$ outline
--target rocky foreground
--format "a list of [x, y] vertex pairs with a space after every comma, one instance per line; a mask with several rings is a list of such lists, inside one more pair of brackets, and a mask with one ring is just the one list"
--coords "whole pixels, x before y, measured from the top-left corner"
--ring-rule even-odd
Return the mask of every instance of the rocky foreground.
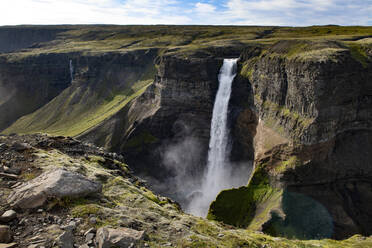
[[184, 214], [178, 204], [167, 198], [155, 195], [146, 186], [144, 182], [132, 175], [122, 156], [114, 153], [108, 153], [101, 148], [66, 137], [52, 137], [44, 135], [33, 135], [21, 136], [13, 135], [11, 136], [0, 136], [0, 217], [0, 248], [21, 247], [35, 248], [42, 247], [98, 247], [102, 248], [111, 247], [273, 247], [372, 247], [372, 239], [357, 235], [345, 241], [321, 240], [300, 241], [271, 237], [258, 232], [251, 232]]

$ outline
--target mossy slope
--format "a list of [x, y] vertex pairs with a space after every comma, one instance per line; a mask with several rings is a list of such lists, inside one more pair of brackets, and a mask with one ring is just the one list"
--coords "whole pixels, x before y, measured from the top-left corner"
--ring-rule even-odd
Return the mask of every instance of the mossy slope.
[[[11, 143], [15, 137], [36, 146], [41, 141], [51, 145], [32, 149], [30, 153], [34, 159], [28, 165], [30, 169], [39, 171], [52, 170], [60, 167], [83, 174], [93, 180], [100, 181], [104, 186], [101, 194], [85, 198], [69, 199], [51, 199], [45, 209], [48, 214], [49, 210], [54, 214], [68, 214], [73, 217], [81, 218], [76, 228], [76, 234], [89, 229], [109, 225], [113, 227], [127, 227], [145, 231], [147, 235], [146, 242], [151, 247], [169, 247], [169, 243], [174, 247], [217, 247], [226, 248], [247, 247], [261, 248], [265, 247], [280, 248], [308, 248], [323, 247], [328, 248], [371, 247], [372, 239], [357, 235], [342, 241], [338, 241], [326, 239], [318, 240], [299, 240], [274, 237], [250, 230], [237, 228], [213, 221], [200, 218], [183, 213], [177, 205], [169, 199], [155, 194], [150, 190], [142, 185], [141, 181], [131, 175], [127, 166], [120, 160], [114, 159], [101, 149], [89, 144], [84, 144], [71, 138], [55, 137], [36, 135], [28, 136], [0, 136], [0, 142]], [[259, 183], [257, 187], [267, 192], [267, 181], [263, 184]], [[92, 215], [96, 217], [95, 224], [89, 221]], [[253, 197], [257, 200], [265, 200], [260, 197]], [[0, 195], [0, 199], [5, 201], [4, 195]], [[258, 174], [265, 177], [259, 169]]]
[[[69, 87], [47, 104], [33, 113], [21, 118], [2, 133], [33, 133], [42, 132], [56, 135], [73, 136], [77, 136], [105, 121], [122, 109], [132, 100], [142, 94], [148, 86], [152, 83], [155, 71], [151, 58], [157, 53], [150, 55], [141, 53], [137, 56], [144, 56], [143, 60], [129, 62], [134, 59], [130, 55], [109, 55], [100, 62], [100, 57], [86, 58], [94, 61], [87, 65], [80, 61], [84, 58], [77, 58], [75, 77], [70, 87]], [[131, 65], [121, 65], [125, 60], [129, 60], [126, 64], [134, 63]]]
[[208, 219], [222, 221], [225, 223], [240, 227], [244, 227], [253, 230], [258, 230], [262, 224], [270, 218], [269, 213], [274, 209], [280, 206], [280, 197], [282, 193], [282, 189], [277, 189], [272, 187], [269, 182], [269, 178], [263, 166], [259, 166], [255, 171], [250, 181], [247, 186], [236, 189], [232, 189], [223, 191], [218, 195], [215, 201], [211, 204], [208, 215]]

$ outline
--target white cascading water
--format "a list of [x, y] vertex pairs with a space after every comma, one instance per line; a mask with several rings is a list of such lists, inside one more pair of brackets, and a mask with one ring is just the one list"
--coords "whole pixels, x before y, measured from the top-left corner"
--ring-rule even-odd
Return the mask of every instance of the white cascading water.
[[229, 132], [227, 126], [228, 103], [230, 98], [232, 81], [236, 75], [236, 69], [237, 59], [225, 59], [219, 73], [219, 86], [214, 105], [211, 126], [209, 148], [207, 169], [200, 190], [197, 195], [194, 196], [189, 205], [187, 210], [188, 212], [197, 216], [206, 217], [210, 204], [222, 190], [233, 187], [235, 185], [231, 185], [230, 181], [225, 178], [230, 176], [230, 171], [228, 159], [228, 156], [230, 152], [229, 141]]

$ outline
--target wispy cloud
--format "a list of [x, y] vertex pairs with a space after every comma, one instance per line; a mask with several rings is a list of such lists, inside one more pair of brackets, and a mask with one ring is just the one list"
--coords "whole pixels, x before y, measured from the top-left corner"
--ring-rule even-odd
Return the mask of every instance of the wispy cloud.
[[13, 0], [0, 3], [2, 14], [0, 18], [0, 25], [31, 24], [93, 24], [97, 23], [108, 24], [220, 24], [253, 25], [291, 25], [295, 26], [323, 24], [358, 25], [372, 25], [372, 0], [198, 0], [187, 1], [183, 0], [65, 0]]

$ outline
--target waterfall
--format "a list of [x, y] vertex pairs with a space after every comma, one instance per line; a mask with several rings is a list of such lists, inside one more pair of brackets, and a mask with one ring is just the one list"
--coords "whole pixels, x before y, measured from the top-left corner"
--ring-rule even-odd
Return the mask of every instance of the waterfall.
[[74, 78], [73, 79], [74, 69], [72, 64], [72, 60], [69, 61], [70, 76], [71, 82], [72, 82]]
[[229, 139], [229, 133], [227, 125], [228, 104], [230, 99], [232, 82], [236, 74], [236, 69], [237, 59], [225, 59], [219, 73], [219, 86], [215, 100], [213, 111], [211, 126], [209, 147], [208, 158], [208, 162], [206, 170], [200, 190], [192, 199], [188, 207], [187, 211], [195, 215], [205, 217], [208, 211], [210, 203], [215, 199], [218, 193], [224, 189], [231, 188], [234, 186], [229, 178], [231, 175], [231, 169], [229, 166], [228, 155], [230, 154]]

